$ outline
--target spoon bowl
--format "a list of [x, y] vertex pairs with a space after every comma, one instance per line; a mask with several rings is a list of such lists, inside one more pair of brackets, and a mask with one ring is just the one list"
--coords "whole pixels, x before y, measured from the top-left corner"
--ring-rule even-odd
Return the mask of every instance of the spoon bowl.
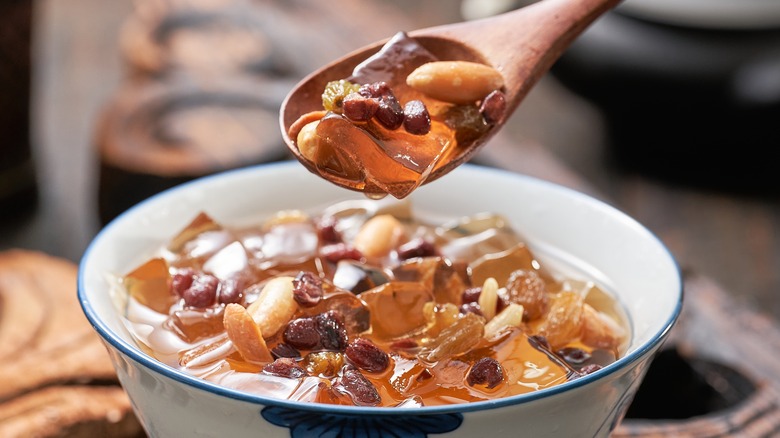
[[[506, 112], [501, 121], [469, 144], [459, 146], [458, 152], [451, 160], [435, 169], [423, 183], [435, 180], [472, 158], [498, 130], [534, 86], [579, 34], [600, 16], [617, 5], [621, 0], [543, 0], [513, 11], [482, 19], [439, 26], [408, 32], [410, 36], [440, 60], [459, 60], [477, 62], [489, 65], [501, 72], [505, 80]], [[292, 125], [301, 115], [322, 109], [322, 93], [328, 82], [349, 77], [356, 65], [380, 50], [387, 40], [383, 40], [357, 50], [327, 65], [305, 77], [288, 95], [281, 106], [280, 121], [283, 139], [294, 156], [310, 171], [317, 173], [315, 165], [302, 156], [289, 132]]]

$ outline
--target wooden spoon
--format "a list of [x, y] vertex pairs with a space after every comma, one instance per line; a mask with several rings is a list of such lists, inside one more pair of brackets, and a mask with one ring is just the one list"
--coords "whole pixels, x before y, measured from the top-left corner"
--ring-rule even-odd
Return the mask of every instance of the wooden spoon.
[[[600, 16], [617, 5], [621, 0], [543, 0], [520, 9], [487, 18], [412, 31], [407, 33], [441, 60], [462, 60], [480, 62], [493, 66], [504, 76], [507, 108], [503, 121], [507, 120], [530, 90], [577, 37]], [[301, 115], [322, 109], [322, 93], [328, 82], [349, 77], [355, 66], [378, 51], [388, 40], [383, 40], [355, 51], [327, 65], [303, 79], [288, 95], [281, 106], [280, 121], [284, 140], [294, 156], [312, 172], [318, 174], [313, 164], [302, 156], [288, 133], [291, 126]], [[468, 145], [459, 145], [459, 154], [429, 175], [425, 182], [435, 180], [470, 159], [501, 126], [496, 126]]]

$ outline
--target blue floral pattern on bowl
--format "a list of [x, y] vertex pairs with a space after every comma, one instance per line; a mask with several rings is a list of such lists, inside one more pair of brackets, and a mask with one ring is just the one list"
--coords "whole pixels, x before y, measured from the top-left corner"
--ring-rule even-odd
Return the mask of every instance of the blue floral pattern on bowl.
[[459, 428], [463, 421], [463, 416], [457, 413], [422, 415], [409, 415], [401, 421], [396, 417], [380, 415], [373, 416], [345, 414], [334, 414], [296, 410], [279, 407], [266, 407], [261, 412], [262, 417], [267, 421], [275, 425], [288, 428], [291, 438], [319, 438], [347, 436], [357, 438], [395, 438], [399, 437], [424, 438], [431, 434], [440, 434], [450, 432]]

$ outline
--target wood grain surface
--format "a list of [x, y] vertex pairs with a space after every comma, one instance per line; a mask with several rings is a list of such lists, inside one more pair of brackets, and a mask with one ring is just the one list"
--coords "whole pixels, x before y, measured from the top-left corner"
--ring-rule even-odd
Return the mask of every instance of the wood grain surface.
[[131, 409], [130, 400], [120, 386], [104, 345], [83, 314], [76, 296], [76, 265], [72, 262], [36, 251], [12, 250], [0, 252], [0, 358], [0, 436], [9, 438], [66, 436], [71, 437], [110, 436], [119, 438], [142, 436], [142, 429]]

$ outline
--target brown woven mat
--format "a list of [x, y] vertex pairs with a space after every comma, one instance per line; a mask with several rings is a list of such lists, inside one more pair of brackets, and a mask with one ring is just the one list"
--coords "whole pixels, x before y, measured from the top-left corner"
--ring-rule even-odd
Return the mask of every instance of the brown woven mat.
[[82, 313], [76, 294], [77, 267], [71, 262], [32, 251], [12, 250], [0, 253], [0, 369], [0, 437], [85, 437], [108, 436], [120, 438], [142, 436], [142, 429], [132, 412], [130, 402], [117, 380], [106, 349]]

